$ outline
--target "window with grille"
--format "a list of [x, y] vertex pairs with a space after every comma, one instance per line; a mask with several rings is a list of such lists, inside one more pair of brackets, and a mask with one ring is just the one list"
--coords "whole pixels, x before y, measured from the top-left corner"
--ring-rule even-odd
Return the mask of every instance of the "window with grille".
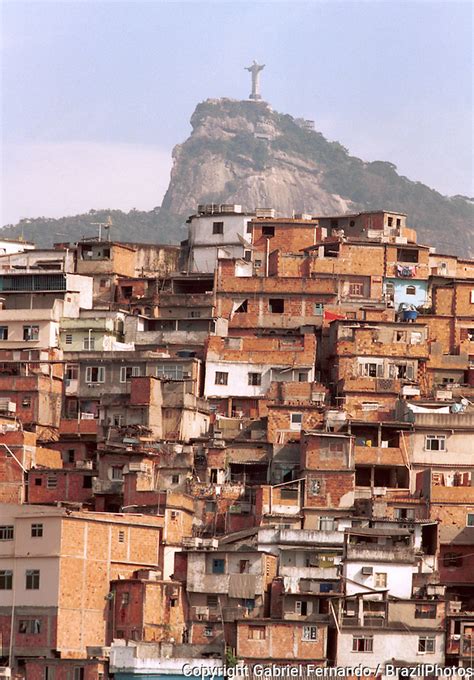
[[23, 634], [35, 635], [41, 633], [41, 621], [38, 619], [19, 619], [18, 633]]
[[215, 384], [218, 385], [227, 385], [228, 383], [228, 373], [226, 372], [222, 372], [216, 371], [215, 376]]
[[315, 626], [304, 626], [303, 628], [302, 639], [304, 641], [308, 641], [312, 642], [317, 641], [317, 627]]
[[266, 636], [266, 626], [249, 626], [248, 631], [248, 639], [253, 640], [265, 640]]
[[213, 222], [213, 226], [212, 233], [215, 234], [223, 234], [224, 232], [224, 222], [220, 221], [218, 222]]
[[249, 374], [248, 372], [248, 385], [253, 386], [260, 386], [261, 384], [261, 373], [254, 373], [250, 372]]
[[47, 481], [46, 485], [47, 489], [56, 489], [58, 481], [56, 476], [54, 475], [48, 475], [47, 477]]

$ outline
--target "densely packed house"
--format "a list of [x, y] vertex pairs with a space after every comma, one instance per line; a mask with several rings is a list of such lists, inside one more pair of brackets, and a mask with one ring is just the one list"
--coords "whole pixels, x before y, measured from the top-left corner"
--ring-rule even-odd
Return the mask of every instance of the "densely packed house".
[[246, 213], [237, 205], [203, 205], [188, 219], [189, 237], [180, 247], [89, 239], [44, 250], [22, 241], [0, 241], [0, 574], [1, 678], [20, 676], [33, 680], [78, 680], [182, 677], [185, 665], [211, 673], [259, 664], [353, 667], [361, 665], [382, 677], [388, 664], [397, 669], [424, 663], [469, 668], [474, 654], [474, 261], [441, 254], [419, 243], [404, 214], [382, 211], [319, 217], [308, 215], [277, 217], [271, 209]]

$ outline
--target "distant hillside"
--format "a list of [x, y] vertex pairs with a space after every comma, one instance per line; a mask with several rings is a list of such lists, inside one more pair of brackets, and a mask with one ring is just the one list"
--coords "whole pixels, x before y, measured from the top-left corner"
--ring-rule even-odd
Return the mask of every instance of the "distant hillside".
[[92, 210], [88, 213], [55, 219], [42, 217], [33, 219], [25, 219], [16, 225], [9, 225], [0, 230], [0, 237], [13, 238], [22, 237], [26, 240], [34, 241], [38, 246], [49, 247], [55, 242], [74, 242], [85, 236], [97, 236], [99, 227], [94, 223], [105, 223], [110, 216], [112, 223], [110, 234], [111, 239], [121, 241], [153, 242], [160, 243], [175, 243], [187, 237], [181, 217], [160, 221], [160, 210], [156, 209], [150, 212], [133, 210], [127, 213], [117, 210]]
[[185, 218], [194, 211], [199, 203], [239, 203], [248, 211], [258, 207], [274, 207], [280, 214], [291, 215], [293, 211], [327, 215], [351, 211], [385, 209], [408, 213], [408, 225], [417, 229], [420, 242], [435, 246], [439, 252], [449, 252], [474, 257], [474, 209], [472, 201], [462, 196], [446, 197], [424, 185], [399, 175], [392, 163], [380, 161], [366, 162], [350, 155], [340, 143], [327, 141], [321, 133], [302, 128], [291, 116], [273, 112], [265, 102], [239, 101], [221, 99], [207, 101], [198, 105], [191, 119], [192, 133], [184, 143], [175, 147], [173, 154], [174, 162], [169, 186], [160, 209], [149, 212], [132, 210], [128, 214], [115, 210], [92, 211], [84, 215], [54, 219], [37, 218], [0, 230], [3, 236], [17, 237], [21, 235], [42, 245], [48, 245], [55, 241], [76, 240], [85, 235], [95, 235], [98, 229], [90, 223], [104, 221], [111, 215], [113, 222], [111, 237], [117, 240], [132, 240], [168, 243], [177, 242], [186, 237]]

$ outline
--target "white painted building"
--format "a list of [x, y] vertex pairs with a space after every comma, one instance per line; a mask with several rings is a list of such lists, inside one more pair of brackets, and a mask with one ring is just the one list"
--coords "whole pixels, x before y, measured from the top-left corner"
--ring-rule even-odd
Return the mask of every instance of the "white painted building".
[[268, 390], [271, 382], [280, 379], [281, 371], [285, 370], [284, 377], [285, 381], [314, 382], [314, 367], [309, 365], [305, 367], [301, 366], [294, 369], [289, 369], [287, 364], [276, 365], [260, 364], [244, 362], [216, 361], [207, 361], [204, 394], [205, 398], [214, 397], [218, 398], [239, 397], [254, 398], [264, 396]]
[[188, 267], [188, 272], [214, 272], [218, 258], [246, 258], [246, 250], [250, 254], [250, 248], [251, 234], [248, 230], [248, 223], [255, 217], [255, 213], [243, 213], [241, 205], [207, 205], [198, 207], [197, 214], [190, 216], [187, 222], [188, 226], [188, 244], [189, 248]]
[[18, 239], [19, 240], [11, 239], [0, 239], [0, 256], [5, 255], [9, 255], [35, 249], [35, 244], [33, 243]]
[[[336, 666], [340, 667], [359, 666], [373, 670], [384, 668], [386, 664], [393, 664], [400, 661], [409, 666], [415, 666], [419, 664], [444, 664], [444, 632], [440, 630], [413, 630], [405, 629], [395, 630], [382, 627], [377, 629], [367, 628], [356, 630], [342, 629], [338, 635], [336, 662]], [[382, 678], [389, 677], [386, 673]]]

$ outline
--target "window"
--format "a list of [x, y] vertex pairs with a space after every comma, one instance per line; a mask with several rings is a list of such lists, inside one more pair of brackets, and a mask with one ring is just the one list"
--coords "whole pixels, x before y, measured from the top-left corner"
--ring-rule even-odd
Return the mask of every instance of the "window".
[[8, 340], [8, 327], [6, 326], [0, 326], [0, 340]]
[[248, 639], [251, 640], [259, 640], [257, 641], [265, 640], [266, 634], [266, 626], [252, 626], [254, 625], [248, 627]]
[[248, 262], [252, 262], [251, 261], [252, 252], [249, 250], [245, 250], [244, 253], [244, 260]]
[[315, 303], [314, 306], [314, 314], [319, 316], [324, 314], [324, 305], [321, 303]]
[[364, 288], [363, 283], [355, 283], [355, 282], [349, 284], [349, 295], [351, 296], [362, 297], [364, 292]]
[[20, 619], [19, 622], [18, 632], [21, 634], [28, 634], [33, 635], [41, 633], [41, 621], [37, 619]]
[[387, 586], [387, 573], [383, 572], [376, 572], [374, 576], [374, 587], [377, 588], [386, 588]]
[[37, 341], [39, 338], [39, 326], [35, 325], [30, 325], [26, 326], [23, 326], [23, 340], [26, 341]]
[[121, 291], [122, 297], [126, 299], [131, 299], [133, 295], [133, 287], [131, 286], [122, 286]]
[[463, 562], [463, 558], [462, 553], [451, 552], [447, 552], [443, 557], [443, 566], [447, 568], [456, 568], [462, 566]]
[[74, 675], [73, 680], [84, 680], [84, 667], [74, 667]]
[[261, 373], [254, 373], [250, 372], [252, 373], [248, 373], [248, 385], [253, 386], [260, 386], [261, 384]]
[[395, 508], [394, 511], [394, 517], [395, 519], [404, 520], [411, 520], [415, 519], [415, 509], [413, 508]]
[[421, 636], [418, 639], [418, 653], [434, 653], [436, 648], [435, 641], [435, 637]]
[[13, 525], [4, 525], [0, 526], [0, 541], [3, 540], [13, 540], [14, 536], [14, 529]]
[[110, 248], [104, 248], [103, 253], [103, 257], [109, 259], [110, 257]]
[[111, 469], [111, 476], [112, 480], [116, 481], [120, 481], [123, 480], [123, 467], [119, 466], [113, 466]]
[[180, 482], [180, 478], [179, 474], [173, 474], [171, 478], [172, 484], [179, 484]]
[[312, 642], [317, 640], [317, 627], [315, 626], [304, 626], [303, 629], [302, 636], [302, 640], [304, 641], [308, 641]]
[[223, 234], [224, 232], [224, 222], [220, 221], [218, 222], [213, 222], [213, 229], [212, 233], [215, 234]]
[[199, 310], [191, 310], [190, 313], [190, 318], [200, 318], [201, 316], [201, 311]]
[[273, 237], [274, 237], [275, 233], [275, 227], [273, 226], [262, 226], [262, 236]]
[[302, 616], [306, 616], [307, 614], [308, 609], [307, 605], [308, 603], [306, 601], [298, 600], [296, 601], [295, 602], [295, 613], [298, 615]]
[[369, 377], [383, 377], [383, 363], [368, 362], [360, 365], [360, 371], [362, 376]]
[[218, 385], [227, 385], [228, 383], [228, 373], [226, 372], [222, 372], [216, 371], [215, 376], [215, 384]]
[[352, 642], [352, 652], [373, 652], [373, 636], [368, 636], [354, 635]]
[[298, 497], [299, 493], [297, 488], [285, 487], [281, 487], [280, 490], [280, 499], [283, 500], [294, 500], [298, 499]]
[[213, 627], [211, 626], [205, 626], [204, 631], [203, 633], [204, 637], [213, 637]]
[[76, 364], [66, 364], [65, 369], [65, 376], [66, 380], [77, 380], [78, 378], [78, 365]]
[[95, 338], [92, 336], [88, 336], [83, 338], [83, 349], [91, 351], [95, 349]]
[[85, 382], [94, 384], [95, 383], [101, 383], [105, 382], [105, 366], [86, 366], [86, 373]]
[[425, 450], [432, 451], [446, 451], [446, 435], [426, 435], [425, 442]]
[[235, 310], [235, 313], [247, 313], [248, 309], [248, 300], [244, 300]]
[[324, 531], [334, 531], [336, 528], [336, 523], [334, 518], [330, 517], [320, 517], [319, 520], [319, 530]]
[[239, 561], [239, 573], [243, 574], [248, 573], [249, 573], [250, 565], [250, 561], [245, 559]]
[[467, 513], [466, 518], [466, 526], [470, 527], [474, 527], [474, 513]]
[[269, 309], [271, 313], [283, 313], [284, 311], [284, 300], [279, 298], [270, 298], [269, 301]]
[[218, 607], [218, 596], [216, 595], [208, 595], [207, 598], [206, 602], [208, 607], [212, 609], [214, 609]]
[[388, 219], [388, 226], [391, 227], [393, 226], [393, 217], [389, 216]]
[[42, 479], [40, 478], [35, 478], [34, 483], [35, 486], [42, 486]]
[[41, 523], [33, 523], [31, 526], [31, 537], [43, 537], [43, 524]]
[[309, 372], [307, 371], [297, 372], [297, 381], [300, 382], [308, 382]]
[[397, 258], [398, 262], [409, 263], [417, 263], [419, 258], [418, 254], [418, 250], [414, 249], [410, 249], [398, 248], [397, 251]]
[[28, 397], [23, 397], [21, 404], [22, 408], [30, 408], [31, 406], [31, 397], [27, 396]]
[[402, 219], [398, 218], [396, 220], [396, 226], [399, 227], [401, 226], [401, 220]]
[[122, 366], [120, 369], [120, 382], [123, 383], [130, 382], [132, 377], [140, 376], [140, 366]]
[[58, 481], [56, 476], [54, 475], [48, 475], [47, 477], [46, 484], [46, 488], [49, 489], [56, 489], [57, 487], [57, 483]]
[[410, 285], [406, 287], [406, 295], [416, 295], [416, 288], [414, 285]]
[[215, 574], [224, 574], [225, 572], [225, 563], [224, 559], [213, 559], [212, 562], [212, 573]]
[[26, 570], [26, 590], [38, 590], [40, 586], [40, 570]]
[[319, 495], [321, 491], [321, 482], [319, 479], [311, 478], [309, 482], [309, 494], [313, 496]]
[[436, 619], [437, 608], [436, 604], [417, 604], [415, 607], [415, 618], [420, 619]]
[[156, 371], [156, 377], [163, 379], [174, 380], [182, 380], [184, 376], [183, 366], [178, 364], [167, 364], [157, 366]]
[[12, 588], [13, 576], [13, 572], [10, 570], [0, 570], [0, 590], [11, 590]]
[[128, 605], [130, 601], [130, 593], [128, 592], [123, 592], [121, 598], [121, 604], [124, 605]]
[[88, 475], [83, 477], [83, 488], [86, 488], [91, 489], [92, 487], [92, 476], [90, 475]]
[[125, 542], [125, 531], [121, 530], [119, 530], [118, 533], [118, 542], [123, 543]]
[[302, 418], [303, 414], [301, 413], [291, 413], [290, 416], [290, 429], [293, 430], [297, 431], [301, 431], [302, 425]]
[[101, 289], [106, 288], [110, 288], [110, 280], [105, 278], [101, 278], [100, 281], [99, 285]]

